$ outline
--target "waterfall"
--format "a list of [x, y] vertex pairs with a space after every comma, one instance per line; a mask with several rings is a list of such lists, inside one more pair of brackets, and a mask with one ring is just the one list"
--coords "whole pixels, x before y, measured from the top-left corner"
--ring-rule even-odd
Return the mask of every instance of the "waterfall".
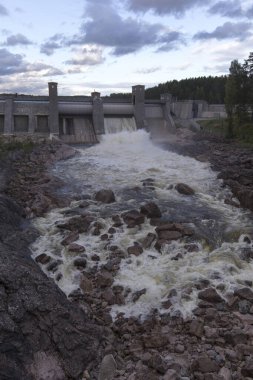
[[105, 127], [105, 132], [106, 134], [110, 134], [117, 133], [125, 131], [134, 131], [137, 129], [134, 117], [105, 117], [104, 121]]

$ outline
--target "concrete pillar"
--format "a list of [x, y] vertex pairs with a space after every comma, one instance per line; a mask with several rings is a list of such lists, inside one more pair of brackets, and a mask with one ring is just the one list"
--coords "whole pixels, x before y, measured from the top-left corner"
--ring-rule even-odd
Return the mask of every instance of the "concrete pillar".
[[145, 127], [145, 86], [141, 85], [135, 85], [137, 86], [132, 86], [132, 102], [134, 106], [134, 113], [137, 129], [140, 129]]
[[14, 127], [13, 118], [13, 99], [8, 99], [5, 101], [4, 110], [4, 134], [12, 134], [13, 132]]
[[31, 109], [29, 113], [29, 121], [28, 132], [30, 133], [34, 133], [35, 131], [36, 124], [37, 122], [36, 117], [32, 111], [34, 110]]
[[168, 93], [164, 93], [166, 94], [161, 94], [161, 96], [160, 98], [163, 105], [163, 110], [164, 118], [166, 122], [167, 127], [170, 132], [175, 132], [176, 128], [174, 121], [171, 115], [171, 109], [172, 99], [172, 95]]
[[93, 92], [91, 93], [93, 105], [93, 112], [92, 116], [93, 120], [93, 124], [94, 130], [96, 135], [100, 135], [105, 133], [104, 122], [104, 118], [103, 103], [99, 92]]
[[57, 135], [59, 135], [59, 121], [58, 102], [58, 98], [57, 83], [55, 82], [50, 82], [48, 83], [49, 95], [49, 127], [50, 133]]

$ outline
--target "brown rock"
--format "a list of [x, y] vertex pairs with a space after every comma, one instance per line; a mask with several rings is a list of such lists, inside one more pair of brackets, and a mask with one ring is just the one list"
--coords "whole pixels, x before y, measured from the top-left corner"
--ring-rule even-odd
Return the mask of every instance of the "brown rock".
[[210, 287], [210, 288], [205, 289], [199, 292], [198, 297], [200, 299], [207, 302], [214, 303], [218, 303], [223, 301], [222, 299], [215, 289]]
[[87, 265], [87, 260], [84, 258], [78, 258], [76, 259], [75, 259], [73, 263], [76, 268], [81, 270], [85, 268]]
[[71, 243], [68, 247], [68, 249], [70, 252], [81, 253], [85, 251], [85, 247], [76, 243]]
[[146, 218], [158, 218], [162, 216], [161, 212], [158, 206], [153, 202], [149, 202], [142, 206], [141, 207], [140, 211], [142, 211], [140, 212], [148, 217]]
[[175, 188], [180, 194], [187, 195], [194, 195], [195, 193], [195, 191], [189, 186], [183, 183], [178, 183], [175, 187]]
[[100, 202], [108, 204], [111, 203], [115, 202], [115, 196], [112, 190], [103, 189], [99, 191], [95, 194], [95, 200]]
[[144, 287], [144, 289], [134, 292], [132, 297], [132, 301], [135, 302], [144, 294], [146, 294], [146, 290]]
[[145, 348], [159, 348], [163, 347], [167, 345], [169, 341], [167, 336], [160, 333], [155, 333], [157, 334], [145, 335], [143, 337], [143, 341]]
[[107, 271], [102, 271], [98, 273], [96, 277], [97, 286], [103, 288], [111, 286], [113, 282], [113, 279], [112, 274]]
[[160, 240], [170, 241], [173, 240], [177, 240], [181, 238], [182, 237], [182, 233], [178, 231], [177, 231], [163, 230], [165, 231], [160, 231], [158, 235]]
[[87, 232], [91, 224], [94, 220], [94, 218], [93, 216], [88, 214], [89, 215], [83, 215], [74, 217], [68, 220], [66, 223], [58, 224], [57, 227], [61, 229], [64, 229], [75, 232], [76, 231], [80, 233], [82, 233]]
[[192, 321], [190, 325], [189, 332], [192, 335], [196, 336], [200, 338], [203, 336], [204, 326], [204, 324], [202, 320], [201, 320], [196, 319]]
[[219, 367], [217, 363], [213, 360], [209, 358], [204, 356], [200, 356], [199, 358], [194, 361], [193, 365], [193, 369], [202, 373], [207, 373], [218, 372], [220, 368]]
[[142, 244], [143, 248], [146, 249], [150, 248], [152, 244], [156, 238], [156, 235], [152, 233], [148, 233], [146, 237], [143, 239]]
[[81, 290], [85, 293], [91, 292], [93, 289], [92, 281], [89, 279], [83, 274], [80, 282], [80, 286]]
[[36, 262], [41, 264], [45, 264], [49, 263], [49, 262], [51, 259], [51, 257], [43, 253], [44, 254], [41, 254], [35, 258], [35, 260]]
[[243, 288], [235, 290], [234, 294], [239, 297], [250, 301], [253, 301], [253, 294], [252, 290], [248, 289], [250, 288], [244, 287], [246, 288]]
[[76, 231], [74, 231], [70, 233], [62, 240], [61, 244], [65, 246], [69, 245], [70, 244], [79, 239], [79, 233]]
[[143, 253], [143, 250], [141, 246], [136, 244], [136, 245], [128, 247], [127, 250], [128, 254], [138, 256]]
[[133, 210], [126, 212], [121, 215], [124, 221], [127, 225], [127, 226], [131, 228], [144, 223], [145, 219], [145, 217], [137, 210]]

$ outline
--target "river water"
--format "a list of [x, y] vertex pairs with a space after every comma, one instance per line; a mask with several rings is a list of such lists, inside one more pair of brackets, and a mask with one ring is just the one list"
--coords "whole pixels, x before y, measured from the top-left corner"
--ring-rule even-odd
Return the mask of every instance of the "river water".
[[[175, 241], [165, 245], [160, 253], [152, 246], [137, 257], [133, 256], [121, 260], [120, 269], [114, 277], [114, 285], [121, 285], [130, 292], [125, 306], [113, 305], [111, 311], [113, 318], [122, 311], [127, 316], [132, 315], [146, 317], [154, 308], [163, 313], [162, 303], [170, 293], [173, 305], [170, 309], [171, 313], [181, 312], [184, 316], [189, 315], [196, 306], [198, 290], [197, 283], [208, 280], [218, 291], [222, 297], [227, 298], [233, 289], [250, 283], [252, 277], [253, 265], [250, 260], [245, 260], [248, 251], [252, 250], [252, 244], [247, 237], [252, 238], [252, 221], [250, 212], [228, 205], [224, 202], [230, 193], [217, 178], [217, 173], [212, 171], [209, 164], [165, 150], [153, 144], [148, 133], [142, 129], [137, 131], [132, 120], [130, 125], [124, 119], [118, 132], [114, 120], [99, 144], [89, 147], [78, 147], [78, 153], [74, 158], [58, 163], [54, 169], [54, 174], [64, 180], [66, 185], [61, 191], [67, 194], [71, 193], [76, 200], [66, 209], [55, 209], [42, 218], [37, 218], [34, 223], [42, 236], [32, 245], [33, 258], [44, 253], [61, 262], [56, 273], [49, 272], [43, 267], [44, 271], [52, 278], [59, 278], [59, 272], [64, 276], [56, 283], [67, 295], [79, 288], [81, 273], [72, 263], [78, 254], [70, 253], [61, 243], [63, 236], [57, 225], [67, 220], [80, 210], [79, 205], [85, 202], [85, 212], [90, 212], [102, 226], [101, 234], [106, 234], [113, 223], [111, 216], [133, 209], [139, 209], [142, 204], [152, 200], [160, 207], [163, 220], [180, 223], [196, 232], [189, 242], [198, 248], [193, 252], [187, 252], [185, 240]], [[115, 245], [125, 252], [135, 242], [141, 243], [143, 238], [150, 232], [154, 233], [155, 227], [147, 220], [139, 227], [133, 228], [119, 227], [114, 234], [110, 235], [110, 246]], [[108, 259], [108, 241], [103, 241], [100, 236], [94, 236], [91, 230], [80, 235], [77, 243], [86, 247], [85, 256], [87, 260], [87, 270], [96, 264], [90, 258], [96, 253], [100, 258], [99, 266], [105, 264]], [[94, 193], [102, 188], [114, 190], [117, 202], [107, 205], [94, 202]], [[196, 195], [188, 196], [179, 194], [174, 186], [181, 182], [186, 183], [194, 189]], [[136, 303], [132, 301], [133, 293], [143, 289], [147, 290]]]

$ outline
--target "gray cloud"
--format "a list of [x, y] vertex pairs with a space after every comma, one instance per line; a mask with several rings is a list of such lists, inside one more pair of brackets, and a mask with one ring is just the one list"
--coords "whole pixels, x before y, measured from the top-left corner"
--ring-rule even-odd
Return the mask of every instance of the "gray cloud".
[[102, 54], [102, 49], [95, 47], [97, 48], [83, 48], [80, 55], [76, 58], [74, 58], [65, 62], [67, 64], [79, 66], [92, 66], [100, 64], [104, 62], [105, 60]]
[[7, 16], [9, 13], [7, 9], [6, 10], [6, 6], [5, 8], [1, 3], [0, 6], [0, 16]]
[[158, 42], [162, 44], [161, 45], [157, 50], [159, 52], [164, 52], [169, 51], [175, 49], [177, 49], [180, 44], [185, 44], [185, 41], [182, 33], [176, 31], [172, 31], [165, 34], [158, 39]]
[[195, 34], [194, 39], [201, 40], [211, 39], [214, 38], [219, 40], [226, 39], [237, 39], [242, 40], [252, 34], [250, 31], [251, 27], [251, 23], [247, 22], [240, 22], [236, 23], [226, 22], [221, 26], [217, 27], [213, 32], [210, 32], [202, 31]]
[[48, 56], [50, 56], [54, 54], [55, 50], [62, 48], [64, 45], [65, 38], [63, 34], [55, 34], [54, 36], [50, 37], [47, 41], [42, 44], [40, 48], [40, 52]]
[[160, 15], [165, 14], [172, 14], [178, 16], [182, 15], [188, 10], [196, 6], [202, 6], [206, 4], [201, 0], [176, 0], [178, 1], [172, 0], [128, 0], [129, 8], [135, 12], [137, 11], [144, 12], [151, 10], [155, 13]]
[[29, 45], [33, 44], [27, 37], [20, 33], [15, 35], [10, 35], [2, 45], [4, 46], [8, 46], [25, 45]]
[[151, 67], [149, 68], [143, 68], [136, 71], [136, 73], [141, 74], [150, 74], [158, 71], [162, 68], [160, 67]]
[[225, 0], [226, 1], [220, 1], [216, 3], [211, 7], [209, 8], [208, 12], [211, 14], [217, 14], [225, 17], [236, 18], [243, 16], [243, 11], [241, 6], [239, 2], [234, 0], [233, 1], [229, 1]]
[[[99, 7], [99, 13], [96, 4], [93, 3], [88, 5], [86, 12], [89, 19], [83, 23], [82, 28], [83, 35], [75, 42], [91, 43], [114, 48], [113, 54], [117, 56], [123, 55], [134, 52], [140, 49], [145, 45], [151, 45], [155, 43], [157, 38], [157, 34], [161, 29], [161, 25], [157, 24], [149, 24], [139, 21], [137, 21], [132, 18], [123, 19], [110, 5], [101, 3]], [[75, 43], [74, 39], [71, 43]]]
[[0, 49], [0, 75], [4, 76], [9, 75], [25, 73], [30, 73], [34, 72], [38, 73], [42, 73], [43, 76], [58, 75], [62, 75], [63, 72], [49, 65], [42, 63], [29, 63], [24, 60], [22, 55], [18, 54], [12, 54], [9, 50], [5, 49]]

